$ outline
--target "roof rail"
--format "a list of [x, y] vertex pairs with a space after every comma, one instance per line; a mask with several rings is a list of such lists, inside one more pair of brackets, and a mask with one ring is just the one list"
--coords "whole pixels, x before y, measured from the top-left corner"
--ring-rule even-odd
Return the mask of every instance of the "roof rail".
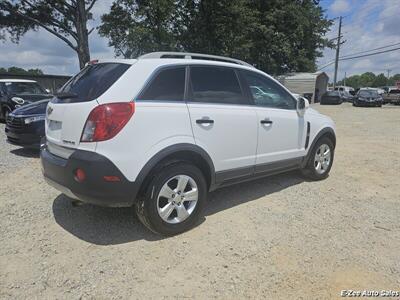
[[217, 61], [232, 63], [254, 68], [253, 66], [248, 63], [245, 62], [240, 60], [227, 57], [219, 56], [204, 54], [197, 53], [175, 52], [150, 52], [152, 53], [145, 54], [137, 58], [139, 59], [162, 58], [170, 58], [195, 59], [199, 59]]

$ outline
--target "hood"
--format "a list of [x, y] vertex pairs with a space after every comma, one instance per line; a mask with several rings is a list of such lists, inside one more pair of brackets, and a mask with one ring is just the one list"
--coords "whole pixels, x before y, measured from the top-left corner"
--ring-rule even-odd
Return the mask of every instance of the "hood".
[[318, 115], [322, 115], [320, 112], [315, 109], [311, 107], [310, 106], [307, 110], [307, 111], [309, 114]]
[[18, 108], [13, 111], [13, 114], [21, 116], [22, 115], [45, 115], [46, 113], [46, 108], [48, 103], [50, 99], [46, 99], [44, 100], [38, 101], [30, 104], [24, 105], [23, 106]]
[[51, 99], [53, 96], [49, 94], [12, 94], [11, 97], [16, 97], [21, 98], [25, 101], [24, 104], [26, 103], [27, 104], [39, 101], [40, 100], [47, 99]]

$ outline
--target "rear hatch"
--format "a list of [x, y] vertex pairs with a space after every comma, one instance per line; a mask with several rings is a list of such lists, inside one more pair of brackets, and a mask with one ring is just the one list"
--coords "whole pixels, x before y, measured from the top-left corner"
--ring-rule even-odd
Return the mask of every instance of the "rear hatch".
[[125, 72], [131, 65], [122, 63], [113, 62], [89, 64], [66, 83], [55, 95], [48, 104], [46, 112], [46, 136], [50, 152], [60, 156], [66, 156], [60, 151], [52, 151], [52, 149], [59, 149], [67, 148], [74, 149], [79, 147], [89, 150], [95, 150], [96, 143], [80, 143], [82, 132], [88, 116], [93, 109], [100, 104], [96, 100], [115, 83]]

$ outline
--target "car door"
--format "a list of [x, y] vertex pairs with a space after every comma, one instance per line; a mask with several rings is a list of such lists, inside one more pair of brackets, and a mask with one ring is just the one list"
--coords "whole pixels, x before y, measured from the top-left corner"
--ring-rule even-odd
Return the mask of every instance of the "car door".
[[260, 73], [249, 71], [241, 71], [242, 79], [251, 98], [254, 102], [258, 126], [258, 138], [255, 173], [262, 172], [278, 168], [290, 167], [292, 163], [296, 165], [305, 154], [306, 124], [304, 117], [298, 115], [296, 108], [297, 100], [285, 89], [280, 84]]
[[193, 132], [196, 144], [201, 147], [209, 153], [213, 161], [216, 172], [216, 182], [252, 174], [254, 169], [257, 141], [257, 117], [254, 108], [250, 104], [241, 87], [237, 72], [234, 68], [205, 65], [191, 65], [187, 103], [190, 115]]

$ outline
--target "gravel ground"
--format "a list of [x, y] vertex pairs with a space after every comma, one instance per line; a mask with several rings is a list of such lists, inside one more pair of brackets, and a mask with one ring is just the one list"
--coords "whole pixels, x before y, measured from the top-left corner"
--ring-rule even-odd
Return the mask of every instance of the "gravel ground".
[[71, 299], [173, 298], [212, 298], [241, 299], [245, 298], [318, 299], [339, 298], [341, 289], [399, 290], [400, 284], [400, 154], [400, 107], [388, 106], [381, 108], [353, 108], [349, 103], [338, 106], [315, 106], [318, 110], [331, 116], [337, 123], [337, 145], [334, 165], [329, 179], [319, 182], [306, 182], [296, 172], [272, 177], [219, 190], [211, 194], [204, 218], [197, 228], [173, 238], [161, 238], [150, 233], [134, 218], [132, 210], [103, 208], [88, 205], [73, 207], [68, 199], [42, 181], [39, 160], [35, 153], [23, 151], [4, 142], [4, 124], [0, 127], [0, 299], [48, 298]]

